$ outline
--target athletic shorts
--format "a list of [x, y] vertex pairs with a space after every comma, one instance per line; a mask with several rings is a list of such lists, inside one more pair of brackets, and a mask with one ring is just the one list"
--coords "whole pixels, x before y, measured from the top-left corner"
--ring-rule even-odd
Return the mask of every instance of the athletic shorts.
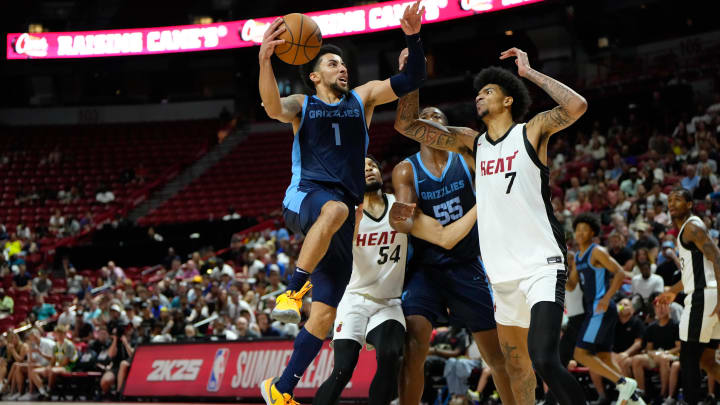
[[593, 309], [587, 308], [585, 318], [579, 330], [576, 346], [587, 350], [593, 353], [611, 352], [614, 344], [615, 330], [618, 320], [617, 309], [615, 303], [611, 301], [606, 311], [602, 313], [594, 313], [597, 303], [593, 304]]
[[482, 264], [478, 259], [467, 263], [448, 265], [442, 267], [420, 266], [414, 267], [402, 298], [402, 306], [405, 316], [420, 315], [426, 318], [435, 326], [446, 320], [454, 324], [467, 327], [471, 332], [476, 332], [495, 329], [496, 325], [493, 315], [493, 299]]
[[335, 319], [333, 340], [347, 339], [356, 341], [362, 346], [366, 344], [367, 335], [378, 326], [387, 321], [394, 320], [398, 322], [405, 328], [406, 326], [400, 299], [372, 299], [363, 295], [353, 293], [349, 293], [344, 295], [337, 309], [337, 314]]
[[495, 301], [495, 321], [502, 325], [530, 328], [531, 308], [539, 302], [555, 302], [564, 308], [565, 286], [567, 278], [567, 269], [542, 268], [532, 276], [522, 279], [508, 281], [492, 284], [493, 293]]
[[302, 180], [296, 191], [292, 192], [294, 196], [293, 202], [282, 209], [286, 225], [292, 232], [306, 235], [319, 216], [322, 208], [329, 201], [336, 201], [345, 203], [348, 207], [348, 217], [338, 231], [333, 235], [327, 252], [312, 273], [310, 278], [313, 286], [312, 293], [312, 300], [324, 303], [332, 307], [337, 307], [349, 282], [352, 270], [352, 242], [354, 230], [355, 210], [354, 204], [346, 197], [341, 188]]
[[702, 290], [696, 290], [691, 294], [687, 295], [685, 299], [685, 304], [680, 321], [679, 330], [680, 340], [687, 342], [694, 342], [707, 343], [711, 341], [720, 339], [720, 323], [717, 316], [710, 316], [714, 309], [717, 303], [717, 290], [714, 288], [706, 288]]

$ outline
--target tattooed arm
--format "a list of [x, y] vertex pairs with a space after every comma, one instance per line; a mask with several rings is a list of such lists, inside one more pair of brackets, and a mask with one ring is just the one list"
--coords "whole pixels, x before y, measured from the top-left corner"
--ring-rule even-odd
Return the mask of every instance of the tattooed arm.
[[542, 88], [558, 105], [551, 110], [539, 113], [529, 121], [526, 126], [528, 139], [536, 149], [541, 160], [545, 164], [547, 160], [547, 143], [551, 135], [563, 129], [568, 127], [583, 115], [587, 109], [587, 102], [583, 97], [562, 83], [531, 68], [526, 53], [515, 47], [501, 53], [500, 59], [515, 57], [518, 68], [518, 75], [527, 79]]
[[457, 152], [462, 154], [467, 159], [474, 161], [472, 154], [474, 148], [474, 144], [478, 133], [470, 128], [445, 126], [436, 122], [419, 118], [419, 91], [413, 91], [399, 99], [394, 128], [403, 135], [418, 142], [433, 148]]
[[[689, 221], [685, 227], [685, 231], [682, 236], [682, 242], [687, 244], [692, 243], [702, 252], [703, 256], [709, 260], [713, 265], [716, 280], [720, 280], [720, 250], [710, 237], [707, 230], [704, 225], [696, 221]], [[720, 317], [720, 300], [716, 305], [716, 306], [711, 315]], [[716, 288], [720, 291], [720, 286]]]

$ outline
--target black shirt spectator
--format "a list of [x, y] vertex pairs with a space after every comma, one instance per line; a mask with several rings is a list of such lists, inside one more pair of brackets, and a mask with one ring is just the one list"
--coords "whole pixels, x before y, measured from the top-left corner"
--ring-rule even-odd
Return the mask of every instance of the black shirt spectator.
[[14, 276], [13, 277], [13, 281], [15, 285], [15, 287], [20, 288], [26, 287], [29, 283], [32, 278], [32, 276], [29, 271], [25, 270], [27, 271], [22, 272], [22, 271], [18, 274]]
[[659, 275], [663, 278], [665, 286], [671, 286], [677, 283], [681, 278], [681, 272], [674, 260], [667, 259], [657, 266], [655, 274]]
[[638, 338], [642, 338], [645, 334], [645, 328], [643, 323], [635, 314], [625, 323], [618, 322], [615, 333], [615, 341], [613, 349], [614, 352], [619, 353], [626, 351], [634, 342]]
[[268, 315], [262, 312], [257, 315], [257, 323], [261, 333], [261, 337], [279, 337], [283, 336], [283, 333], [270, 325]]
[[649, 325], [644, 335], [643, 342], [644, 346], [649, 342], [653, 344], [653, 350], [671, 350], [676, 346], [676, 342], [680, 340], [679, 335], [679, 324], [671, 319], [665, 326], [661, 326], [658, 321], [656, 321]]

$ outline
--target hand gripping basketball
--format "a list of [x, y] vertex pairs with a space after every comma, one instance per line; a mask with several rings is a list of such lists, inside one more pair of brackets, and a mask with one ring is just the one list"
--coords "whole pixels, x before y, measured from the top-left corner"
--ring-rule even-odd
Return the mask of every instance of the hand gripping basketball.
[[276, 46], [285, 43], [285, 39], [277, 39], [278, 36], [284, 32], [286, 28], [281, 17], [279, 17], [273, 21], [264, 33], [259, 52], [259, 58], [261, 62], [269, 60], [274, 52]]

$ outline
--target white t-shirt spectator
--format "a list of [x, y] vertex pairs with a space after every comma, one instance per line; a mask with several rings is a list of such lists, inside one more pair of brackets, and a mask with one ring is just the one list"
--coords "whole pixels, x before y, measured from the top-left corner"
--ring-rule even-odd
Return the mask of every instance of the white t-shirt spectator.
[[68, 311], [64, 312], [62, 312], [59, 317], [57, 321], [58, 325], [64, 325], [72, 328], [75, 325], [76, 315], [75, 311], [71, 310]]
[[647, 303], [647, 301], [653, 293], [662, 293], [664, 288], [664, 282], [662, 277], [656, 274], [651, 274], [648, 279], [644, 279], [640, 273], [639, 275], [633, 276], [632, 281], [632, 290], [631, 290], [633, 294], [639, 294]]
[[667, 194], [661, 192], [657, 198], [654, 194], [649, 195], [646, 200], [648, 206], [652, 206], [654, 203], [656, 199], [658, 199], [662, 202], [663, 202], [664, 206], [667, 206], [668, 202], [668, 198]]
[[96, 195], [96, 200], [101, 203], [106, 204], [114, 201], [115, 197], [112, 191], [108, 190], [103, 192], [98, 192]]
[[54, 215], [50, 217], [49, 223], [50, 227], [55, 228], [59, 228], [64, 226], [65, 224], [65, 219], [62, 215], [58, 216]]
[[[39, 352], [46, 356], [53, 356], [56, 343], [54, 340], [45, 337], [41, 337], [39, 344]], [[49, 361], [38, 353], [31, 353], [33, 363], [42, 367], [49, 365]]]

